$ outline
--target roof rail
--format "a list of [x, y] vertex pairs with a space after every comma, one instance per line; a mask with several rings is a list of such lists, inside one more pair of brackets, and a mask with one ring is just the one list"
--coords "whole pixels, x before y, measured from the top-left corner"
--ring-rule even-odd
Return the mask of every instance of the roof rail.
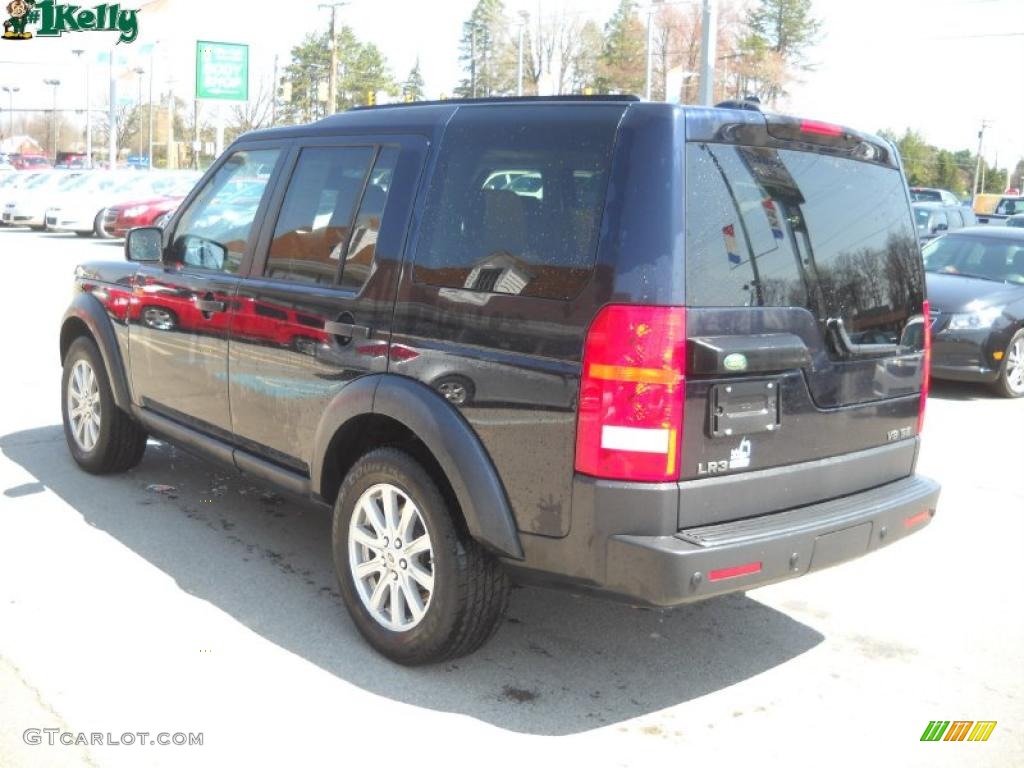
[[633, 95], [610, 94], [588, 95], [574, 94], [570, 95], [548, 96], [510, 96], [471, 98], [457, 98], [441, 100], [403, 102], [375, 105], [361, 105], [353, 107], [348, 111], [358, 111], [420, 106], [433, 106], [479, 104], [528, 103], [581, 102], [640, 102], [640, 97]]

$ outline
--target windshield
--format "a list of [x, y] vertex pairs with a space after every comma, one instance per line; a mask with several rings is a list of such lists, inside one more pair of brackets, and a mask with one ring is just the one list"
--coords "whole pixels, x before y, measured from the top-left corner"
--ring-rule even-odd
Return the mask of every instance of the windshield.
[[917, 235], [907, 201], [904, 178], [896, 168], [817, 153], [758, 147], [690, 143], [687, 150], [686, 294], [689, 305], [735, 307], [749, 306], [802, 307], [811, 311], [823, 327], [841, 319], [848, 333], [874, 343], [897, 343], [909, 318], [921, 311], [924, 289]]
[[1024, 284], [1024, 234], [1018, 239], [995, 238], [967, 235], [955, 235], [940, 238], [928, 244], [922, 251], [926, 271], [936, 273], [953, 274], [1015, 284]]

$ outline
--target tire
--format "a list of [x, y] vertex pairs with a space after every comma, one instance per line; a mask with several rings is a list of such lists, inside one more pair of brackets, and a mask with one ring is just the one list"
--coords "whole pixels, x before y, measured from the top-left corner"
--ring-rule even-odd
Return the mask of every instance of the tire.
[[993, 385], [993, 389], [998, 395], [1008, 398], [1018, 398], [1024, 396], [1024, 330], [1020, 330], [1012, 338], [1005, 351], [998, 378]]
[[102, 239], [110, 239], [112, 236], [107, 233], [103, 227], [102, 223], [104, 212], [102, 209], [94, 219], [93, 231], [96, 237]]
[[456, 375], [448, 375], [440, 378], [434, 382], [433, 387], [448, 401], [454, 405], [465, 405], [471, 403], [475, 395], [475, 388], [472, 381], [462, 376]]
[[[425, 468], [409, 454], [391, 447], [370, 451], [355, 463], [342, 484], [334, 508], [332, 539], [335, 566], [345, 604], [359, 632], [374, 649], [395, 662], [408, 666], [432, 663], [472, 653], [493, 636], [507, 608], [509, 581], [499, 562], [456, 525], [457, 510], [452, 509]], [[388, 526], [383, 497], [392, 490], [398, 496], [394, 518], [400, 518], [398, 525]], [[402, 496], [411, 501], [418, 516], [403, 531], [395, 531], [407, 517], [408, 502], [402, 503]], [[423, 610], [418, 620], [408, 596], [410, 587]], [[412, 546], [422, 543], [425, 534], [429, 549], [419, 554], [406, 554]], [[383, 528], [368, 525], [367, 507], [374, 510]], [[363, 578], [357, 581], [352, 564], [370, 566]], [[425, 573], [432, 576], [429, 591], [420, 577]], [[373, 540], [379, 549], [353, 539], [354, 530], [363, 542]], [[375, 593], [382, 588], [378, 609], [373, 608]], [[404, 533], [409, 538], [404, 543], [395, 540]]]
[[[91, 338], [81, 337], [72, 343], [65, 357], [61, 391], [61, 407], [65, 437], [73, 458], [84, 470], [93, 474], [105, 474], [123, 472], [137, 465], [142, 459], [146, 446], [147, 435], [129, 415], [116, 406], [101, 354]], [[93, 408], [99, 427], [90, 426], [91, 417], [76, 418], [72, 413], [68, 398], [72, 390], [86, 393], [98, 406], [98, 412]], [[88, 372], [92, 373], [94, 387], [89, 384]], [[72, 383], [72, 378], [80, 374], [84, 377]]]

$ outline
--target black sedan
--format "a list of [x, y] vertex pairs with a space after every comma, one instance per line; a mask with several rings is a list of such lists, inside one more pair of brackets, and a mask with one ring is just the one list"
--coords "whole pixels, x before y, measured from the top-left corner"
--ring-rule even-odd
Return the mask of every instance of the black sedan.
[[935, 378], [990, 383], [998, 394], [1008, 397], [1024, 397], [1024, 230], [1015, 228], [971, 227], [935, 239], [923, 247], [929, 297], [932, 313], [932, 373]]

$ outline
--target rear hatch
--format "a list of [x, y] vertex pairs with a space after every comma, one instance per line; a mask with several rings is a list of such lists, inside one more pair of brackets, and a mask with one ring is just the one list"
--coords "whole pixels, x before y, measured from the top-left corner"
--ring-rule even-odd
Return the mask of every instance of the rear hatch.
[[[745, 112], [702, 110], [687, 116], [685, 236], [687, 328], [686, 396], [680, 475], [682, 481], [747, 474], [775, 467], [818, 461], [823, 472], [804, 475], [802, 494], [781, 494], [786, 502], [820, 500], [880, 484], [913, 472], [925, 358], [924, 275], [905, 180], [892, 148], [880, 139], [832, 125]], [[757, 495], [757, 485], [732, 484], [738, 493]], [[837, 456], [857, 458], [848, 474]]]

